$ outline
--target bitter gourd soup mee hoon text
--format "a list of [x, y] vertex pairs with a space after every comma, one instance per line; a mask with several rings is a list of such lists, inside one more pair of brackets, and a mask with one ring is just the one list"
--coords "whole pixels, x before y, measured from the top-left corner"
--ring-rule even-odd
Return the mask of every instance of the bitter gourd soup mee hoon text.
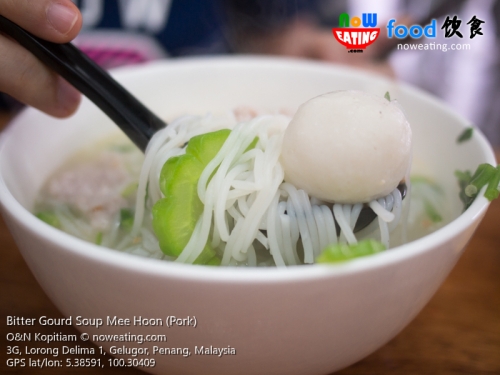
[[169, 261], [212, 266], [287, 266], [327, 262], [342, 262], [384, 251], [435, 230], [445, 223], [446, 207], [442, 207], [441, 188], [425, 176], [410, 176], [412, 153], [412, 131], [400, 105], [386, 94], [378, 96], [358, 91], [336, 91], [316, 97], [301, 105], [292, 117], [279, 113], [263, 113], [247, 108], [233, 110], [224, 115], [183, 116], [170, 122], [168, 126], [155, 133], [144, 155], [127, 140], [119, 136], [80, 151], [48, 180], [39, 195], [34, 214], [49, 224], [82, 239], [120, 251]]

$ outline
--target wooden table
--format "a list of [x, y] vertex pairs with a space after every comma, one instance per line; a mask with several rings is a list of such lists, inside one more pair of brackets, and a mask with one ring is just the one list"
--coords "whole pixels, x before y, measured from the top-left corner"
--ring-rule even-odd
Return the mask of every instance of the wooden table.
[[[500, 199], [492, 204], [486, 216], [456, 267], [429, 303], [411, 324], [389, 343], [365, 359], [337, 373], [338, 375], [455, 374], [500, 374]], [[37, 283], [25, 263], [3, 221], [0, 221], [0, 267], [1, 271], [0, 336], [4, 343], [0, 349], [0, 374], [35, 374], [39, 375], [78, 374], [141, 374], [139, 370], [131, 369], [107, 368], [102, 370], [86, 369], [47, 368], [42, 370], [32, 367], [19, 368], [7, 367], [6, 335], [11, 329], [6, 324], [6, 315], [35, 318], [45, 315], [54, 318], [62, 316]], [[71, 327], [60, 327], [63, 334], [77, 334], [76, 330]], [[37, 325], [37, 332], [52, 333], [54, 328], [41, 329]], [[7, 116], [0, 114], [0, 127], [7, 122]], [[32, 332], [27, 327], [25, 332]]]

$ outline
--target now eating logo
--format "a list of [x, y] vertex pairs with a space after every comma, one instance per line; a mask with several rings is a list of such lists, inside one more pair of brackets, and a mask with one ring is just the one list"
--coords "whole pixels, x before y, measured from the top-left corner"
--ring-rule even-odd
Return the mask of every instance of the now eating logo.
[[339, 17], [339, 27], [331, 29], [336, 40], [348, 49], [353, 50], [348, 52], [363, 52], [362, 50], [373, 43], [378, 37], [380, 33], [380, 28], [376, 28], [377, 24], [377, 13], [363, 13], [361, 18], [357, 16], [350, 18], [349, 14], [343, 12]]

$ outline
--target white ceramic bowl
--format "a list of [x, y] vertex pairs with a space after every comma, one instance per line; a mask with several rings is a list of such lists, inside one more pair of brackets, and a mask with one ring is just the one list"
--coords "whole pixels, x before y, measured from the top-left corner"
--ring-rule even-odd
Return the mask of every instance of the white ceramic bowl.
[[[168, 343], [143, 343], [98, 342], [107, 349], [112, 346], [143, 347], [189, 347], [193, 355], [187, 358], [177, 355], [150, 355], [157, 363], [154, 368], [141, 368], [152, 373], [193, 374], [325, 374], [354, 363], [389, 341], [409, 323], [429, 300], [454, 265], [487, 209], [488, 201], [480, 196], [463, 215], [453, 172], [457, 169], [474, 169], [482, 162], [496, 163], [491, 148], [478, 131], [468, 143], [457, 145], [455, 139], [468, 124], [436, 99], [413, 88], [361, 72], [324, 64], [287, 60], [252, 58], [215, 58], [170, 61], [118, 71], [116, 77], [160, 116], [167, 118], [186, 112], [217, 111], [244, 105], [266, 108], [294, 108], [315, 95], [339, 89], [358, 89], [382, 95], [387, 91], [402, 104], [413, 127], [415, 166], [435, 177], [445, 187], [453, 219], [449, 224], [428, 236], [381, 254], [334, 266], [315, 265], [281, 269], [244, 269], [201, 267], [170, 263], [137, 257], [102, 248], [67, 235], [41, 222], [30, 213], [37, 192], [49, 175], [72, 153], [115, 129], [114, 125], [88, 101], [84, 101], [78, 113], [68, 120], [56, 120], [30, 108], [18, 116], [0, 138], [0, 198], [4, 216], [28, 265], [50, 298], [66, 316], [103, 319], [107, 317], [134, 318], [196, 317], [197, 327], [158, 327], [128, 326], [76, 327], [90, 334], [167, 334]], [[194, 355], [194, 346], [234, 348], [237, 355]]]

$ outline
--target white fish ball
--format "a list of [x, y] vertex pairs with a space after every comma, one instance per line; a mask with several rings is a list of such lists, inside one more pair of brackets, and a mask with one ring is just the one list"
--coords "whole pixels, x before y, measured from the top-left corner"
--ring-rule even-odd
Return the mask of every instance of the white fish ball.
[[305, 191], [312, 196], [329, 202], [346, 203], [368, 202], [388, 194], [403, 180], [409, 168], [411, 157], [411, 128], [402, 111], [396, 104], [384, 98], [363, 92], [350, 90], [333, 92], [316, 97], [300, 106], [285, 132], [281, 157], [286, 181]]

